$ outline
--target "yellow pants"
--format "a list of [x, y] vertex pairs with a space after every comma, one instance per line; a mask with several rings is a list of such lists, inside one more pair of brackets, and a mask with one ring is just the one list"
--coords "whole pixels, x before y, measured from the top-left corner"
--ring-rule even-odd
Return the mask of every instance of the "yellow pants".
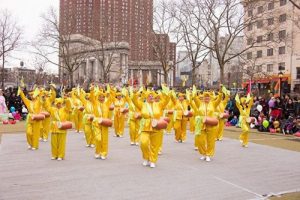
[[34, 122], [27, 123], [27, 127], [26, 132], [27, 141], [28, 145], [34, 148], [38, 149], [39, 147], [39, 138], [41, 130], [41, 121], [32, 121]]
[[73, 120], [75, 124], [75, 129], [78, 133], [81, 129], [82, 131], [83, 122], [82, 124], [83, 118], [83, 112], [79, 111], [75, 111], [73, 115]]
[[51, 119], [52, 118], [49, 117], [45, 118], [42, 122], [42, 127], [40, 135], [40, 138], [45, 139], [46, 139], [47, 141], [50, 130]]
[[193, 133], [195, 132], [195, 117], [193, 117], [189, 118], [189, 120], [190, 132]]
[[214, 156], [215, 152], [215, 132], [216, 130], [212, 128], [207, 130], [202, 130], [201, 134], [198, 138], [198, 150], [201, 155], [206, 156], [210, 156], [210, 157]]
[[158, 158], [159, 141], [161, 137], [161, 136], [160, 132], [142, 132], [140, 138], [140, 146], [142, 151], [143, 159], [146, 160], [147, 160], [153, 163], [156, 163]]
[[168, 114], [167, 116], [170, 120], [170, 122], [169, 122], [166, 130], [168, 135], [169, 134], [170, 134], [173, 128], [174, 123], [173, 120], [173, 114]]
[[219, 121], [217, 133], [216, 139], [222, 140], [223, 138], [223, 133], [224, 131], [225, 121], [221, 119]]
[[99, 155], [104, 156], [106, 157], [108, 153], [108, 127], [107, 127], [96, 125], [95, 127], [94, 125], [95, 133], [95, 154]]
[[140, 120], [130, 120], [129, 125], [130, 131], [129, 129], [130, 135], [130, 141], [133, 143], [138, 143], [139, 141], [139, 134]]
[[119, 114], [115, 114], [114, 117], [114, 122], [115, 134], [118, 136], [123, 136], [124, 132], [124, 131], [125, 123], [124, 125], [125, 120], [125, 116], [123, 114], [117, 115]]
[[89, 123], [84, 124], [84, 129], [85, 137], [87, 145], [91, 145], [94, 144], [94, 137], [95, 139], [94, 131], [92, 129], [92, 123], [89, 122]]
[[51, 147], [52, 157], [56, 158], [60, 158], [64, 159], [65, 158], [65, 154], [66, 138], [67, 133], [52, 133], [51, 136]]
[[239, 138], [240, 138], [240, 139], [242, 142], [243, 147], [244, 145], [248, 145], [249, 137], [249, 130], [250, 128], [248, 124], [246, 123], [241, 123], [242, 133]]
[[176, 120], [175, 124], [174, 122], [175, 136], [175, 140], [178, 141], [185, 141], [186, 139], [186, 133], [187, 119], [183, 119], [181, 120]]
[[195, 135], [194, 138], [194, 147], [199, 149], [199, 139], [200, 135]]
[[159, 132], [160, 134], [159, 143], [158, 146], [159, 144], [158, 152], [162, 152], [163, 142], [164, 131], [162, 130], [160, 130]]

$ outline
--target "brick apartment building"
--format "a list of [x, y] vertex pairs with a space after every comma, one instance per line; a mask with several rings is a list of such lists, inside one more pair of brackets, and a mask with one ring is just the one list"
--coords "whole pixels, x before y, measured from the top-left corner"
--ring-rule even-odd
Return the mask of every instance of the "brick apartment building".
[[[117, 42], [127, 42], [129, 45], [129, 52], [124, 52], [119, 57], [124, 59], [119, 61], [119, 65], [125, 65], [124, 69], [128, 70], [127, 79], [132, 81], [134, 80], [144, 84], [146, 80], [140, 77], [149, 77], [147, 78], [158, 77], [154, 80], [150, 80], [155, 84], [160, 84], [161, 76], [161, 65], [155, 55], [153, 48], [153, 39], [155, 37], [153, 30], [153, 0], [60, 0], [60, 29], [62, 34], [65, 33], [79, 34], [83, 36], [108, 43]], [[176, 45], [170, 42], [169, 37], [165, 35], [164, 40], [167, 52], [170, 56], [173, 64], [175, 63]], [[171, 71], [169, 80], [174, 81], [174, 71]], [[96, 65], [91, 68], [97, 68], [100, 67]]]

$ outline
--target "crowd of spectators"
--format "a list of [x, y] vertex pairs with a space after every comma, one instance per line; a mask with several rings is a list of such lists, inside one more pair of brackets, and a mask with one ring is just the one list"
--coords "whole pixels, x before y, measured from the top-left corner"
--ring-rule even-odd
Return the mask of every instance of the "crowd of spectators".
[[[254, 97], [254, 103], [251, 109], [251, 117], [255, 117], [255, 122], [249, 125], [251, 128], [255, 128], [262, 132], [280, 133], [287, 134], [294, 134], [300, 132], [300, 101], [296, 96], [292, 98], [289, 94], [284, 95], [284, 97], [280, 98], [279, 95], [273, 95], [271, 92], [267, 98], [261, 97]], [[228, 126], [239, 126], [239, 112], [235, 104], [234, 96], [232, 97], [227, 105], [227, 109], [230, 113], [230, 117], [227, 123]]]

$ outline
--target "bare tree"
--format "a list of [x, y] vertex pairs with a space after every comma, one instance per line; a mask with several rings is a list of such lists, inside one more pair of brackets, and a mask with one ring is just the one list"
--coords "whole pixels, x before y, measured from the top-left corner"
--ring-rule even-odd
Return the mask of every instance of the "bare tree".
[[201, 22], [197, 19], [201, 18], [202, 12], [200, 9], [195, 8], [193, 2], [187, 1], [182, 0], [179, 4], [176, 4], [176, 7], [173, 12], [176, 19], [179, 25], [178, 33], [182, 36], [183, 40], [179, 46], [181, 48], [185, 49], [188, 53], [188, 58], [192, 64], [192, 84], [195, 84], [196, 78], [196, 73], [197, 68], [201, 66], [201, 65], [209, 54], [209, 49], [205, 47], [205, 43], [207, 42], [208, 36], [203, 30], [201, 26]]
[[300, 4], [298, 4], [293, 0], [289, 0], [289, 2], [293, 4], [297, 9], [300, 9]]
[[82, 51], [85, 45], [84, 44], [76, 43], [72, 40], [73, 34], [75, 32], [76, 24], [75, 13], [72, 14], [67, 18], [68, 20], [67, 24], [71, 25], [67, 28], [61, 28], [58, 17], [57, 11], [51, 7], [48, 12], [42, 15], [42, 18], [44, 22], [42, 29], [38, 36], [37, 41], [33, 42], [34, 52], [35, 53], [45, 59], [49, 63], [58, 66], [60, 71], [60, 75], [63, 75], [62, 79], [68, 78], [68, 82], [70, 86], [73, 86], [73, 73], [79, 68], [80, 64], [85, 58], [86, 54], [78, 53], [79, 50]]
[[[248, 10], [243, 10], [243, 6], [240, 0], [191, 0], [190, 5], [193, 12], [195, 9], [200, 11], [200, 15], [193, 15], [197, 19], [202, 30], [208, 38], [207, 42], [201, 43], [212, 53], [211, 55], [217, 59], [220, 69], [220, 81], [224, 83], [225, 64], [231, 60], [241, 55], [250, 49], [262, 45], [257, 43], [256, 39], [251, 40], [249, 44], [244, 48], [238, 50], [232, 51], [232, 45], [237, 38], [243, 35], [244, 30], [250, 26], [252, 26], [257, 20], [262, 19], [263, 14], [246, 16], [248, 14]], [[244, 35], [245, 38], [251, 37], [248, 35]], [[254, 6], [253, 4], [247, 7]]]
[[5, 77], [4, 70], [5, 64], [7, 56], [19, 46], [21, 38], [21, 29], [13, 18], [10, 12], [6, 10], [0, 10], [0, 55], [2, 62], [2, 75], [1, 79], [2, 79], [1, 87], [4, 88], [4, 75]]
[[[172, 11], [175, 4], [168, 0], [159, 0], [156, 5], [154, 9], [154, 21], [153, 19], [154, 25], [154, 30], [152, 36], [152, 45], [155, 57], [160, 61], [162, 68], [164, 81], [167, 85], [168, 81], [168, 74], [175, 68], [176, 64], [182, 61], [175, 61], [175, 58], [170, 57], [171, 48], [175, 49], [177, 44], [183, 39], [179, 33], [178, 29], [180, 25], [177, 23]], [[170, 44], [170, 38], [175, 41]]]
[[47, 61], [41, 57], [39, 56], [35, 56], [33, 60], [32, 66], [33, 65], [36, 71], [35, 78], [35, 84], [40, 85], [44, 83], [46, 76], [46, 67]]

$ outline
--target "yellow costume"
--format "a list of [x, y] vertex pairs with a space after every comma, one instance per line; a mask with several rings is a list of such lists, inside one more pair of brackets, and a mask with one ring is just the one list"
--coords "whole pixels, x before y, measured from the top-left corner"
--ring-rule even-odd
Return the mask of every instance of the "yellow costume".
[[86, 146], [89, 147], [94, 147], [94, 132], [92, 129], [92, 123], [94, 115], [94, 111], [93, 109], [94, 107], [90, 100], [90, 95], [89, 93], [85, 93], [82, 89], [81, 91], [80, 100], [85, 108], [83, 114], [83, 123], [85, 136], [86, 142]]
[[123, 137], [124, 133], [125, 123], [125, 114], [120, 111], [125, 108], [125, 103], [126, 103], [122, 97], [122, 95], [121, 93], [117, 93], [116, 95], [117, 99], [114, 102], [114, 121], [115, 135], [118, 137]]
[[65, 158], [65, 154], [66, 138], [67, 130], [62, 130], [58, 128], [58, 123], [63, 122], [69, 121], [70, 119], [71, 104], [69, 99], [65, 98], [66, 99], [58, 98], [54, 101], [55, 106], [51, 106], [48, 102], [45, 103], [45, 107], [49, 113], [50, 113], [52, 118], [51, 129], [51, 144], [52, 160], [56, 159], [58, 160], [62, 160]]
[[184, 114], [185, 111], [188, 111], [188, 107], [189, 103], [185, 100], [185, 95], [181, 93], [178, 94], [178, 100], [176, 100], [173, 94], [172, 99], [174, 106], [175, 113], [174, 114], [174, 119], [175, 139], [178, 142], [184, 142], [186, 139], [186, 129], [187, 125], [188, 117], [185, 117]]
[[240, 140], [242, 144], [243, 147], [247, 147], [248, 146], [249, 134], [249, 129], [250, 129], [249, 125], [246, 120], [250, 115], [250, 111], [253, 104], [253, 97], [252, 99], [249, 95], [246, 100], [246, 98], [241, 98], [241, 100], [239, 100], [238, 94], [236, 97], [236, 105], [239, 110], [240, 114], [240, 118], [238, 119], [242, 120], [240, 122], [242, 130], [242, 134], [240, 136]]
[[[221, 119], [220, 117], [219, 121], [217, 133], [216, 138], [218, 140], [222, 140], [223, 138], [224, 127], [226, 122], [226, 119]], [[218, 111], [219, 115], [225, 112], [225, 109], [229, 98], [229, 94], [224, 94], [225, 96], [223, 100], [222, 100], [217, 108], [217, 113]]]
[[[158, 150], [158, 154], [162, 154], [163, 138], [164, 132], [163, 128], [162, 130], [159, 130], [160, 134], [159, 145], [158, 143], [159, 147]], [[159, 92], [160, 93], [156, 93], [155, 96], [155, 102], [156, 104], [154, 105], [159, 105], [160, 102], [164, 100], [162, 100], [163, 97], [161, 93]], [[164, 111], [162, 108], [160, 111], [160, 116], [163, 117], [164, 115]], [[168, 101], [169, 103], [169, 100]]]
[[[140, 111], [141, 112], [133, 103], [131, 99], [128, 95], [125, 95], [126, 100], [129, 106], [129, 125], [130, 141], [131, 145], [138, 145], [139, 141], [139, 133], [140, 123], [140, 119], [141, 118], [137, 117], [141, 115]], [[138, 96], [137, 98], [139, 98]]]
[[[189, 121], [190, 131], [193, 135], [195, 131], [195, 117], [193, 114], [193, 116], [189, 118]], [[194, 111], [195, 110], [191, 109], [192, 113], [194, 113]]]
[[133, 94], [132, 100], [135, 106], [141, 111], [142, 117], [140, 130], [141, 134], [140, 139], [141, 148], [144, 160], [143, 165], [145, 166], [150, 165], [150, 167], [154, 168], [158, 158], [159, 142], [160, 144], [161, 132], [153, 128], [151, 123], [153, 119], [157, 119], [157, 120], [161, 118], [161, 111], [167, 104], [169, 100], [169, 95], [163, 94], [162, 100], [158, 103], [154, 101], [154, 92], [150, 91], [147, 91], [143, 93], [146, 99], [145, 102], [140, 99], [136, 93]]
[[[222, 96], [222, 95], [221, 91], [218, 96], [215, 100], [211, 100], [211, 93], [207, 92], [203, 94], [204, 98], [203, 102], [200, 102], [199, 99], [195, 98], [194, 97], [194, 101], [191, 101], [191, 104], [194, 110], [197, 117], [196, 118], [196, 129], [195, 134], [200, 136], [196, 139], [198, 139], [198, 150], [201, 155], [202, 155], [201, 159], [203, 160], [206, 159], [206, 161], [210, 161], [210, 158], [214, 155], [215, 151], [215, 142], [216, 132], [217, 126], [213, 126], [202, 123], [205, 118], [205, 117], [209, 117], [217, 119], [216, 108], [219, 104], [221, 100]], [[200, 105], [201, 106], [196, 106], [196, 105]]]
[[[165, 115], [167, 117], [171, 120], [170, 121], [166, 130], [168, 135], [169, 134], [170, 134], [173, 128], [174, 124], [173, 117], [174, 119], [174, 106], [173, 101], [169, 101], [169, 103], [167, 105], [165, 112], [166, 112]], [[173, 113], [168, 113], [168, 111], [173, 111]]]
[[[48, 136], [50, 132], [51, 117], [46, 117], [42, 122], [42, 128], [41, 132], [40, 137], [43, 141], [47, 141], [48, 140]], [[44, 94], [47, 102], [48, 100], [49, 102], [47, 103], [51, 104], [53, 103], [56, 97], [56, 92], [53, 90], [50, 91], [52, 92], [46, 92], [45, 90]], [[46, 111], [46, 110], [43, 105], [42, 111]]]
[[107, 94], [102, 91], [99, 91], [91, 90], [91, 101], [94, 107], [93, 109], [94, 111], [93, 129], [95, 134], [95, 158], [97, 159], [99, 158], [103, 160], [106, 159], [108, 152], [108, 148], [109, 128], [98, 123], [101, 118], [109, 119], [110, 118], [109, 113], [109, 108], [114, 98], [114, 97], [113, 93]]
[[40, 98], [38, 89], [35, 89], [35, 93], [31, 93], [33, 98], [34, 99], [30, 100], [26, 97], [21, 89], [19, 89], [19, 93], [21, 98], [28, 110], [28, 113], [26, 123], [26, 134], [27, 138], [28, 148], [29, 149], [35, 150], [39, 148], [39, 138], [41, 130], [42, 122], [43, 121], [35, 121], [30, 118], [34, 114], [39, 114], [42, 110], [42, 103]]
[[80, 93], [81, 92], [77, 90], [73, 90], [72, 93], [72, 108], [73, 106], [72, 118], [75, 125], [75, 129], [78, 133], [81, 129], [82, 131], [83, 123], [83, 110], [80, 109], [84, 108], [84, 107], [79, 97]]

